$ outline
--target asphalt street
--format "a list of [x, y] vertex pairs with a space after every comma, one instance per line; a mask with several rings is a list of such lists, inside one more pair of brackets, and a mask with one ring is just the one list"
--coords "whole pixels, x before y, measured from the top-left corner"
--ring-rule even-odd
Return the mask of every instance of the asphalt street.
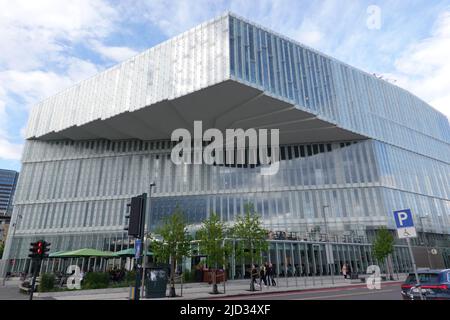
[[27, 300], [29, 297], [26, 295], [19, 292], [19, 288], [16, 286], [1, 286], [0, 284], [0, 300]]
[[[400, 292], [400, 284], [397, 283], [393, 284], [383, 284], [380, 290], [370, 290], [365, 287], [351, 288], [332, 288], [316, 290], [309, 290], [292, 292], [278, 293], [274, 293], [251, 296], [240, 296], [238, 300], [316, 300], [401, 300], [402, 298]], [[231, 300], [236, 298], [229, 297], [222, 300]]]

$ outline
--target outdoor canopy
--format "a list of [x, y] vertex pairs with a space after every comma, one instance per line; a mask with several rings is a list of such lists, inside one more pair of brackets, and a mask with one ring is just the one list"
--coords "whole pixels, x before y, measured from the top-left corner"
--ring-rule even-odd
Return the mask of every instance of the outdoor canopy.
[[51, 258], [57, 258], [59, 254], [61, 254], [66, 252], [68, 251], [58, 251], [56, 252], [50, 253], [49, 256]]
[[[114, 253], [118, 256], [135, 256], [135, 248], [128, 248], [130, 249], [125, 249]], [[152, 252], [148, 251], [146, 253], [147, 256], [152, 256], [153, 254]]]
[[82, 248], [84, 249], [80, 249], [72, 251], [61, 251], [50, 254], [49, 257], [56, 258], [67, 258], [88, 257], [95, 257], [114, 258], [119, 256], [115, 253], [108, 251], [102, 251], [94, 249], [88, 248]]

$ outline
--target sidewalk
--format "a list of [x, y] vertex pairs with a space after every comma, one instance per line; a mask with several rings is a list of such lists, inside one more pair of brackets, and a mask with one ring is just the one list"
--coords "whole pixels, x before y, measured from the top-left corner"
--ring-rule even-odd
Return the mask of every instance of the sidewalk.
[[[215, 295], [210, 293], [213, 286], [206, 283], [192, 283], [184, 284], [181, 293], [181, 286], [177, 283], [176, 290], [177, 297], [173, 298], [150, 299], [153, 300], [182, 300], [211, 299], [227, 297], [237, 297], [245, 295], [252, 295], [307, 290], [307, 291], [319, 289], [343, 287], [341, 288], [358, 287], [364, 287], [367, 285], [359, 279], [355, 280], [344, 280], [341, 276], [332, 278], [328, 277], [319, 277], [277, 278], [277, 286], [273, 287], [267, 287], [263, 286], [262, 291], [259, 286], [256, 286], [257, 291], [250, 292], [250, 279], [228, 281], [226, 285], [226, 292], [223, 293], [224, 288], [223, 284], [218, 284], [218, 290], [222, 293]], [[68, 300], [129, 300], [130, 288], [115, 288], [113, 289], [85, 290], [81, 291], [72, 291], [52, 293], [37, 293], [36, 297], [43, 299]], [[397, 275], [393, 276], [396, 280], [392, 281], [383, 281], [382, 284], [402, 282], [406, 277], [406, 275], [399, 275], [397, 281]]]

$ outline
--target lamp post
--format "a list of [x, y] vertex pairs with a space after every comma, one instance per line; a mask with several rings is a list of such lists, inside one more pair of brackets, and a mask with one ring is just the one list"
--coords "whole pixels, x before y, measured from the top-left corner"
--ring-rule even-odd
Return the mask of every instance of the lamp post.
[[152, 188], [156, 186], [155, 182], [152, 182], [149, 187], [149, 193], [146, 205], [146, 209], [145, 211], [143, 225], [144, 223], [144, 230], [142, 242], [143, 242], [143, 254], [142, 271], [141, 292], [141, 297], [144, 297], [145, 293], [145, 272], [146, 268], [147, 248], [147, 243], [149, 226], [150, 222], [151, 198]]
[[[334, 285], [334, 259], [333, 254], [332, 245], [327, 243], [325, 246], [326, 255], [328, 271], [329, 272], [331, 276], [332, 282]], [[323, 217], [325, 225], [326, 238], [326, 242], [329, 242], [329, 232], [328, 225], [325, 212], [325, 208], [329, 208], [331, 206], [327, 205], [323, 205], [322, 208]]]
[[426, 216], [419, 216], [420, 223], [421, 225], [422, 237], [422, 241], [426, 248], [427, 254], [428, 264], [429, 262], [429, 267], [432, 268], [431, 258], [430, 257], [430, 253], [428, 245], [428, 242], [426, 238], [425, 233], [423, 221], [424, 219], [428, 219], [428, 215]]
[[326, 238], [326, 242], [328, 242], [328, 235], [329, 233], [327, 221], [325, 212], [325, 208], [329, 208], [329, 205], [323, 205], [322, 207], [322, 211], [323, 217], [325, 228]]

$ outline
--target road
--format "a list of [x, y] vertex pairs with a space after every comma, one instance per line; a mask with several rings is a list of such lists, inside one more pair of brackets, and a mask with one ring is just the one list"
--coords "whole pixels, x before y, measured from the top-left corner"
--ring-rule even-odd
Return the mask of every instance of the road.
[[[273, 293], [251, 296], [245, 296], [239, 297], [239, 300], [316, 300], [401, 300], [400, 287], [400, 283], [396, 283], [392, 284], [383, 284], [380, 290], [370, 290], [365, 287], [337, 288], [333, 288], [314, 290], [310, 290], [291, 292], [277, 293]], [[222, 300], [229, 300], [237, 298], [225, 298]]]
[[19, 290], [18, 286], [2, 286], [0, 283], [0, 300], [27, 300], [29, 297], [26, 295], [19, 292]]

